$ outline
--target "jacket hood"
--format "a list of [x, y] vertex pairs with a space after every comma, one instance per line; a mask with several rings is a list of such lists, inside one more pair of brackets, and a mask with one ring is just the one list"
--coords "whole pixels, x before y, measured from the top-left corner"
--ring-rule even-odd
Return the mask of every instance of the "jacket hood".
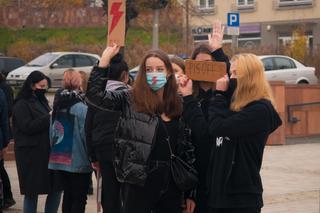
[[56, 98], [53, 108], [53, 112], [52, 114], [54, 118], [56, 114], [59, 110], [60, 110], [69, 108], [75, 104], [79, 102], [84, 102], [84, 97], [83, 93], [80, 92], [75, 90], [67, 90], [65, 89], [58, 93], [55, 98]]
[[108, 90], [113, 91], [117, 90], [121, 88], [124, 89], [122, 88], [127, 88], [127, 86], [124, 82], [112, 80], [108, 80], [106, 86], [106, 88], [104, 89]]
[[270, 114], [270, 133], [274, 132], [278, 127], [282, 125], [282, 121], [278, 113], [273, 106], [270, 101], [266, 100], [261, 101], [264, 103], [265, 103], [266, 107], [267, 107]]

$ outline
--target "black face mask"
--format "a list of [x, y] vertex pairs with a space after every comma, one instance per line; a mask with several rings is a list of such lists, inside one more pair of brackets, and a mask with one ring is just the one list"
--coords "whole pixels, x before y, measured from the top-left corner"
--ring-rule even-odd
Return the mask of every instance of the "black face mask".
[[234, 91], [236, 90], [237, 84], [237, 79], [235, 78], [230, 78], [229, 83], [228, 89], [228, 93], [231, 95], [233, 95]]
[[45, 93], [48, 91], [45, 89], [37, 89], [34, 91], [35, 95], [39, 98], [41, 98], [45, 97]]

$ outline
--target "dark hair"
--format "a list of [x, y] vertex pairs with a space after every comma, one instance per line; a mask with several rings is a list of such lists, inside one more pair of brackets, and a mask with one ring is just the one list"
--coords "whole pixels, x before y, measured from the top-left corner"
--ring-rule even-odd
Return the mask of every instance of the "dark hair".
[[120, 81], [122, 80], [123, 72], [128, 72], [129, 70], [127, 63], [124, 61], [122, 55], [118, 53], [118, 54], [114, 56], [111, 60], [109, 67], [108, 75], [108, 79]]
[[[133, 106], [136, 111], [152, 115], [164, 113], [171, 118], [175, 118], [181, 116], [182, 112], [182, 105], [181, 98], [179, 97], [177, 92], [178, 88], [175, 77], [171, 62], [167, 54], [160, 50], [150, 50], [144, 57], [142, 61], [135, 81], [133, 87], [132, 91], [133, 99]], [[167, 82], [164, 88], [163, 98], [159, 98], [159, 97], [150, 87], [147, 82], [146, 73], [146, 60], [151, 57], [155, 57], [159, 59], [164, 62], [166, 68], [168, 73]]]
[[211, 55], [211, 53], [210, 46], [207, 44], [201, 43], [203, 44], [198, 45], [194, 50], [191, 55], [191, 59], [195, 60], [195, 58], [196, 58], [198, 54], [203, 53], [201, 54], [206, 54], [210, 55], [213, 61], [214, 59]]
[[183, 71], [184, 74], [185, 72], [185, 63], [183, 59], [177, 56], [174, 56], [170, 58], [171, 62], [172, 63], [173, 63], [179, 66]]
[[0, 74], [0, 83], [4, 82], [6, 79], [5, 75], [1, 73]]
[[[16, 98], [15, 101], [16, 102], [21, 99], [27, 99], [31, 97], [32, 97], [33, 93], [32, 86], [37, 83], [45, 79], [48, 81], [49, 78], [41, 72], [39, 71], [35, 71], [31, 72], [25, 81], [22, 87], [18, 93]], [[42, 101], [48, 102], [48, 100], [46, 99]]]

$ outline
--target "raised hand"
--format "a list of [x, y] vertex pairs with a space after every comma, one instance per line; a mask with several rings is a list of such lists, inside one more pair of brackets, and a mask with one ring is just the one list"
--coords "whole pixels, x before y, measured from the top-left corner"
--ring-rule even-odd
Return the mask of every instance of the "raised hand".
[[214, 51], [220, 48], [222, 48], [222, 44], [224, 32], [224, 25], [223, 27], [221, 21], [217, 20], [216, 20], [213, 22], [212, 33], [208, 35], [209, 46], [211, 47], [211, 51]]
[[99, 63], [99, 67], [100, 67], [104, 68], [108, 66], [112, 58], [119, 52], [120, 48], [121, 47], [114, 43], [113, 42], [112, 46], [107, 46], [105, 50], [103, 52]]

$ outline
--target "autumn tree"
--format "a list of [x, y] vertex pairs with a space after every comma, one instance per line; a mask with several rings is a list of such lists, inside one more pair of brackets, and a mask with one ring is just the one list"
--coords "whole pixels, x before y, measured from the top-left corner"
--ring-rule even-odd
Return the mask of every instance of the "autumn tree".
[[293, 31], [292, 37], [292, 41], [288, 49], [287, 50], [287, 55], [289, 55], [294, 58], [300, 61], [305, 61], [306, 54], [307, 52], [307, 36], [305, 35], [305, 31], [303, 27], [301, 27]]

